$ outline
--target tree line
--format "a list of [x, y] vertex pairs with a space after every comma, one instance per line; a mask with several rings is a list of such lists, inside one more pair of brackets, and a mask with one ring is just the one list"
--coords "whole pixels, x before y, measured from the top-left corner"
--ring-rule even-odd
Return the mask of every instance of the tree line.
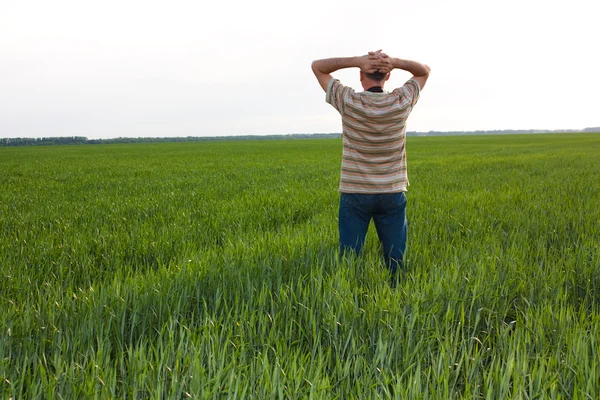
[[[272, 135], [249, 135], [227, 136], [197, 137], [190, 136], [186, 137], [124, 137], [105, 139], [90, 139], [80, 136], [58, 137], [26, 138], [0, 138], [0, 146], [37, 146], [60, 145], [101, 144], [155, 143], [166, 142], [194, 142], [217, 141], [262, 140], [308, 139], [321, 138], [341, 138], [341, 133], [322, 133], [304, 134], [300, 133], [298, 134]], [[460, 131], [440, 131], [418, 132], [407, 132], [407, 136], [437, 136], [460, 135], [482, 135], [515, 134], [556, 133], [600, 132], [600, 127], [594, 127], [581, 130], [494, 130]]]
[[73, 136], [71, 137], [53, 137], [31, 138], [0, 138], [0, 146], [28, 146], [51, 145], [61, 145], [84, 144], [88, 142], [87, 137]]
[[319, 133], [315, 134], [298, 134], [276, 135], [259, 135], [223, 136], [201, 137], [124, 137], [105, 139], [90, 139], [78, 136], [68, 137], [26, 138], [0, 138], [0, 146], [36, 146], [59, 145], [90, 144], [117, 144], [140, 143], [179, 142], [229, 141], [250, 140], [274, 140], [297, 139], [326, 138], [338, 138], [342, 136], [338, 133]]

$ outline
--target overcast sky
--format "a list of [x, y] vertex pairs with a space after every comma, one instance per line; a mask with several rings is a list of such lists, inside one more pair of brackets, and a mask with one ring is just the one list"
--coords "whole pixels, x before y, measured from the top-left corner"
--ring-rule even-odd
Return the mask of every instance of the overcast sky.
[[[576, 129], [600, 125], [600, 35], [597, 28], [600, 4], [597, 0], [508, 0], [491, 2], [482, 0], [354, 1], [305, 0], [293, 2], [269, 0], [240, 1], [64, 0], [0, 0], [0, 137], [84, 136], [91, 138], [166, 136], [200, 136], [340, 132], [341, 124], [338, 113], [324, 101], [325, 97], [310, 68], [311, 60], [328, 57], [361, 55], [380, 48], [392, 56], [426, 62], [433, 72], [408, 123], [408, 131], [524, 129]], [[357, 68], [333, 73], [346, 84], [360, 88]], [[404, 71], [393, 71], [387, 89], [402, 85], [410, 76]]]

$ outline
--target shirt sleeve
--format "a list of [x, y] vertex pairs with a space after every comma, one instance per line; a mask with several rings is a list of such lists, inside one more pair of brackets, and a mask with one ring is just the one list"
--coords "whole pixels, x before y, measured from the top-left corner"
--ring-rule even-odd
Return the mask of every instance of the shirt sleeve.
[[420, 96], [420, 86], [418, 82], [413, 79], [409, 79], [403, 86], [394, 90], [393, 92], [406, 99], [407, 102], [411, 104], [411, 108], [415, 106]]
[[331, 79], [328, 85], [326, 93], [326, 102], [332, 105], [340, 114], [344, 114], [344, 105], [346, 98], [352, 91], [352, 89], [343, 85], [338, 79]]

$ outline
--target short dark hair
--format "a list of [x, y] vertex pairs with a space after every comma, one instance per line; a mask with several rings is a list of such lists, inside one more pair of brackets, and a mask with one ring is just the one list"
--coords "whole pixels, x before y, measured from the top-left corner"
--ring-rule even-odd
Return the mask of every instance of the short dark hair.
[[383, 81], [385, 78], [387, 74], [387, 73], [380, 72], [379, 70], [373, 73], [364, 73], [367, 78], [374, 81]]

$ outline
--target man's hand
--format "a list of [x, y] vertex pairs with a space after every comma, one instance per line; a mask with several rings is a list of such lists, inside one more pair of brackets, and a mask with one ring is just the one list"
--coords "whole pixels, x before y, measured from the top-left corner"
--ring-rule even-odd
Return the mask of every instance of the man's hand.
[[391, 59], [387, 54], [382, 52], [382, 50], [379, 50], [375, 52], [369, 52], [368, 55], [371, 60], [371, 65], [376, 71], [362, 71], [365, 72], [375, 72], [388, 73], [394, 68]]
[[382, 52], [382, 50], [378, 50], [370, 52], [366, 55], [359, 58], [359, 67], [362, 72], [369, 73], [373, 73], [377, 72], [386, 73], [390, 72], [393, 68], [391, 61], [388, 55]]

